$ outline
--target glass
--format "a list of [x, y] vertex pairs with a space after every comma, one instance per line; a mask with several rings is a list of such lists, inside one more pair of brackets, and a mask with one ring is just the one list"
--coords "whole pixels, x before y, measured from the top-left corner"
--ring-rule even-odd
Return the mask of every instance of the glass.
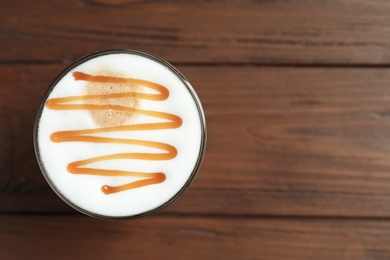
[[59, 197], [75, 209], [89, 216], [106, 219], [133, 219], [152, 214], [166, 207], [182, 195], [192, 182], [200, 167], [204, 156], [206, 144], [206, 125], [205, 116], [199, 98], [188, 81], [179, 71], [166, 61], [156, 56], [140, 51], [121, 49], [115, 49], [93, 53], [78, 60], [65, 69], [53, 82], [44, 96], [40, 105], [34, 128], [34, 147], [38, 163], [46, 180]]

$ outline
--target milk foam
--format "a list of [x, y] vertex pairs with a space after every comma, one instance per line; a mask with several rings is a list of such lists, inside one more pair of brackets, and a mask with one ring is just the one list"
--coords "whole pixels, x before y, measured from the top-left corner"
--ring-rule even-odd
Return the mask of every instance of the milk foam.
[[[112, 217], [126, 217], [138, 215], [157, 208], [171, 200], [183, 187], [192, 175], [202, 148], [202, 120], [193, 97], [181, 78], [165, 66], [155, 61], [133, 53], [112, 53], [102, 55], [86, 61], [73, 68], [64, 76], [58, 82], [49, 94], [48, 99], [71, 96], [79, 96], [84, 95], [87, 82], [83, 81], [76, 81], [72, 76], [73, 71], [79, 71], [93, 75], [106, 68], [117, 73], [123, 77], [130, 77], [150, 81], [166, 87], [169, 91], [169, 98], [163, 101], [138, 100], [137, 105], [139, 109], [165, 112], [180, 116], [183, 122], [179, 128], [174, 129], [152, 130], [100, 133], [94, 136], [102, 136], [162, 142], [173, 146], [177, 149], [178, 153], [174, 159], [157, 161], [147, 160], [125, 159], [97, 162], [87, 166], [93, 168], [122, 170], [142, 172], [163, 172], [166, 176], [166, 180], [160, 183], [106, 195], [100, 190], [103, 185], [116, 186], [142, 179], [138, 177], [108, 176], [101, 176], [82, 174], [72, 174], [67, 171], [67, 165], [73, 162], [103, 155], [134, 152], [161, 153], [159, 149], [133, 145], [102, 143], [72, 142], [55, 143], [50, 140], [50, 134], [60, 131], [91, 129], [100, 127], [87, 110], [52, 110], [44, 106], [38, 123], [37, 140], [41, 166], [48, 180], [61, 196], [75, 206], [85, 210], [91, 214]], [[134, 115], [129, 118], [126, 124], [135, 124], [153, 122], [162, 122], [166, 120], [138, 115]], [[152, 92], [154, 90], [142, 90]]]

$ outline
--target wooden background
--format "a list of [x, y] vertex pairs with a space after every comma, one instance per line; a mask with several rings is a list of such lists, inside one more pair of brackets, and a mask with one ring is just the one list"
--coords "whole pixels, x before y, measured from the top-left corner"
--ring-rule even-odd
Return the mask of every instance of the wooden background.
[[[76, 0], [66, 1], [24, 0], [0, 1], [0, 259], [317, 259], [390, 259], [390, 0], [288, 0], [206, 1]], [[33, 152], [32, 131], [37, 109], [42, 97], [52, 80], [69, 64], [88, 53], [110, 48], [126, 48], [146, 51], [163, 57], [183, 72], [195, 88], [203, 104], [208, 124], [208, 146], [203, 166], [191, 187], [177, 202], [154, 216], [132, 221], [103, 221], [84, 216], [71, 209], [56, 196], [42, 177]]]

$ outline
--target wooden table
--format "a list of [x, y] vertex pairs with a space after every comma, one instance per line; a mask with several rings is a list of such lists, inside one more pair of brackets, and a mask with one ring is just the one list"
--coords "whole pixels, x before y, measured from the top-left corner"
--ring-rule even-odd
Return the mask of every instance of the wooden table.
[[[0, 225], [0, 259], [317, 259], [390, 259], [390, 2], [385, 0], [276, 1], [205, 1], [77, 0], [65, 1], [21, 0], [0, 2]], [[78, 58], [94, 51], [113, 48], [125, 48], [143, 50], [163, 57], [182, 71], [194, 86], [203, 104], [208, 124], [208, 146], [203, 166], [191, 187], [177, 202], [156, 215], [133, 221], [103, 221], [84, 216], [74, 211], [57, 197], [42, 176], [33, 153], [32, 134], [33, 124], [41, 98], [52, 81], [65, 67]]]

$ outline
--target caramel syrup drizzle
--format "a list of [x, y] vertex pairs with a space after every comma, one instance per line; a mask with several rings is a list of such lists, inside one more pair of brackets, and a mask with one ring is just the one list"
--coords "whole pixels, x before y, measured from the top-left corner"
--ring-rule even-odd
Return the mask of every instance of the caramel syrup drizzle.
[[107, 76], [97, 76], [79, 72], [73, 72], [73, 76], [75, 80], [105, 83], [125, 83], [137, 85], [156, 90], [158, 93], [153, 94], [136, 92], [126, 92], [106, 94], [62, 97], [49, 99], [46, 104], [49, 109], [58, 110], [114, 110], [135, 113], [141, 115], [163, 119], [163, 122], [135, 124], [69, 131], [61, 131], [53, 133], [50, 137], [51, 141], [58, 143], [65, 142], [115, 143], [116, 144], [135, 145], [154, 148], [163, 151], [159, 153], [122, 153], [105, 155], [78, 161], [68, 164], [67, 171], [73, 174], [85, 174], [105, 176], [128, 176], [139, 177], [143, 179], [118, 186], [103, 185], [101, 189], [103, 193], [110, 194], [127, 190], [164, 182], [166, 178], [165, 174], [161, 172], [155, 172], [151, 173], [132, 171], [113, 170], [90, 168], [85, 166], [96, 162], [120, 159], [159, 160], [169, 160], [175, 158], [177, 154], [177, 149], [173, 146], [165, 143], [143, 140], [116, 138], [94, 136], [94, 134], [112, 132], [146, 130], [155, 130], [179, 128], [182, 124], [182, 119], [178, 116], [164, 112], [136, 109], [138, 108], [107, 104], [71, 103], [79, 101], [112, 99], [129, 97], [148, 100], [161, 101], [167, 99], [169, 95], [168, 89], [161, 85], [148, 81], [138, 79]]

